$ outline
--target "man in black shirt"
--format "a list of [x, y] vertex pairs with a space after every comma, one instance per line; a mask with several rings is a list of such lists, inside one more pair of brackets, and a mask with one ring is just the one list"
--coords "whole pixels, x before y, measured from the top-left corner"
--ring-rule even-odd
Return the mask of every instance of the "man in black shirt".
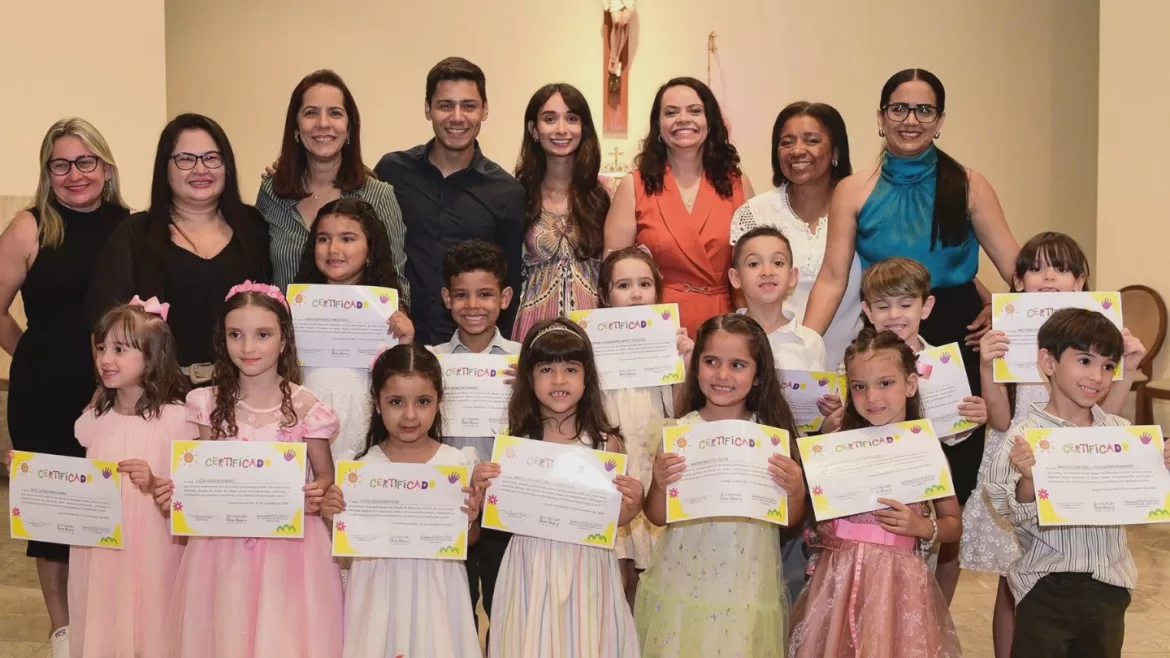
[[[479, 67], [462, 58], [446, 58], [433, 67], [426, 78], [425, 115], [432, 122], [435, 138], [422, 146], [385, 155], [375, 168], [378, 178], [394, 186], [406, 227], [406, 275], [411, 287], [411, 315], [416, 331], [416, 341], [428, 346], [448, 342], [457, 328], [441, 299], [443, 258], [449, 247], [478, 237], [501, 247], [508, 261], [508, 285], [519, 294], [521, 287], [522, 252], [525, 228], [525, 192], [521, 185], [501, 167], [481, 154], [476, 138], [488, 113], [484, 74]], [[515, 307], [504, 310], [498, 326], [505, 337], [511, 336]]]

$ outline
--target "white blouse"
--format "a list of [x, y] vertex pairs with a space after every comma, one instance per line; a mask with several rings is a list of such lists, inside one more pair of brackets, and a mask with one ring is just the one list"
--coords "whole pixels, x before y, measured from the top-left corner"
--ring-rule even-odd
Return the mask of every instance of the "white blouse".
[[[790, 206], [785, 184], [773, 190], [757, 195], [738, 209], [733, 217], [731, 229], [731, 242], [733, 246], [743, 234], [760, 226], [772, 226], [780, 230], [791, 243], [794, 263], [799, 269], [798, 285], [785, 301], [785, 309], [794, 313], [798, 321], [803, 324], [805, 311], [812, 288], [820, 271], [825, 256], [828, 217], [821, 217], [813, 229], [795, 214]], [[846, 290], [832, 323], [824, 335], [827, 364], [841, 363], [846, 349], [856, 337], [862, 327], [861, 293], [860, 288], [862, 273], [859, 257], [855, 253], [849, 274]]]

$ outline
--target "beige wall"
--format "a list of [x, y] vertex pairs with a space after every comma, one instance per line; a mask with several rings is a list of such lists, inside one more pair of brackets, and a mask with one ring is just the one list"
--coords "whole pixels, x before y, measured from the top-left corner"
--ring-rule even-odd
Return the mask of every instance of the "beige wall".
[[[1161, 0], [1103, 1], [1100, 17], [1100, 70], [1097, 251], [1098, 288], [1113, 289], [1132, 283], [1143, 283], [1156, 289], [1165, 299], [1170, 300], [1170, 271], [1165, 264], [1170, 241], [1166, 188], [1170, 175], [1170, 166], [1164, 157], [1170, 150], [1170, 128], [1163, 119], [1170, 104], [1170, 90], [1160, 74], [1170, 66], [1170, 45], [1164, 30], [1170, 23], [1170, 4]], [[1155, 364], [1154, 377], [1170, 377], [1170, 355], [1165, 346]], [[1155, 411], [1163, 427], [1170, 421], [1170, 404], [1156, 402]]]
[[[678, 74], [706, 78], [708, 32], [717, 31], [719, 51], [713, 66], [713, 85], [731, 120], [732, 132], [757, 191], [770, 188], [769, 144], [772, 121], [783, 104], [800, 99], [823, 100], [840, 108], [850, 128], [855, 163], [871, 162], [879, 150], [874, 115], [881, 85], [891, 73], [911, 65], [932, 69], [949, 86], [949, 118], [941, 145], [964, 163], [983, 172], [997, 189], [1016, 235], [1022, 241], [1041, 229], [1060, 228], [1094, 251], [1097, 0], [1003, 0], [931, 2], [920, 7], [856, 0], [730, 0], [715, 10], [711, 0], [641, 1], [635, 60], [631, 74], [630, 139], [603, 139], [606, 152], [618, 146], [629, 160], [646, 129], [649, 107], [658, 84]], [[326, 66], [338, 70], [352, 87], [364, 115], [364, 147], [369, 165], [386, 151], [407, 148], [431, 137], [422, 107], [426, 71], [443, 56], [464, 55], [487, 72], [490, 115], [480, 138], [485, 154], [511, 169], [522, 137], [522, 112], [532, 92], [543, 83], [561, 80], [582, 88], [596, 112], [601, 107], [601, 3], [594, 0], [450, 0], [441, 4], [337, 0], [327, 7], [314, 0], [168, 0], [167, 5], [168, 111], [201, 111], [219, 120], [232, 138], [240, 160], [245, 197], [254, 195], [261, 169], [276, 156], [288, 94], [305, 72]]]
[[5, 125], [4, 158], [0, 158], [0, 195], [32, 195], [37, 185], [39, 148], [44, 132], [54, 121], [67, 116], [80, 116], [92, 122], [108, 140], [120, 167], [126, 201], [136, 207], [146, 206], [154, 147], [166, 115], [164, 21], [164, 0], [52, 1], [0, 0], [0, 76], [8, 90], [0, 107], [0, 125]]

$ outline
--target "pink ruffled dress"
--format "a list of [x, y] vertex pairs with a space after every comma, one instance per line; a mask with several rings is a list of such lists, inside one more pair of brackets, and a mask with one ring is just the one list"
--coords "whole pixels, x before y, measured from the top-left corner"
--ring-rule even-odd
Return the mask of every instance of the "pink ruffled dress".
[[[331, 557], [331, 533], [318, 516], [306, 517], [304, 539], [190, 538], [182, 561], [169, 614], [171, 650], [167, 658], [338, 658], [342, 652], [343, 598], [339, 568]], [[340, 426], [334, 412], [307, 389], [293, 385], [292, 398], [298, 421], [293, 428], [281, 428], [281, 408], [255, 409], [242, 402], [236, 404], [237, 440], [298, 442], [332, 439]], [[188, 420], [209, 428], [215, 393], [213, 388], [192, 390], [187, 399]]]
[[[938, 584], [918, 550], [916, 539], [887, 533], [872, 512], [819, 523], [807, 536], [810, 546], [819, 549], [810, 562], [811, 581], [806, 585], [793, 610], [788, 652], [789, 658], [958, 658], [962, 656], [958, 635]], [[917, 514], [926, 517], [929, 512], [925, 503], [908, 505]]]
[[[71, 654], [73, 658], [130, 658], [165, 655], [167, 611], [183, 552], [183, 540], [171, 538], [166, 519], [155, 504], [152, 495], [143, 492], [122, 476], [123, 550], [79, 547], [71, 548], [68, 590]], [[198, 439], [198, 428], [187, 422], [182, 404], [165, 405], [158, 416], [150, 420], [108, 412], [98, 417], [90, 408], [75, 422], [75, 435], [87, 452], [87, 458], [116, 462], [131, 459], [146, 460], [156, 478], [170, 478], [170, 441]]]

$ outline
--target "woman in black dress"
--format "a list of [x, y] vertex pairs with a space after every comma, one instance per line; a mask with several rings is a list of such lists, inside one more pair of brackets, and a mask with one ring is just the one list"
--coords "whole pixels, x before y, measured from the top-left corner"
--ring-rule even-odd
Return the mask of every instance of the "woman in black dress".
[[175, 337], [180, 365], [195, 385], [209, 382], [213, 356], [212, 338], [218, 313], [229, 288], [246, 280], [265, 282], [271, 281], [267, 228], [261, 213], [241, 200], [233, 150], [225, 133], [213, 119], [197, 114], [182, 114], [169, 123], [161, 133], [154, 166], [150, 210], [132, 215], [109, 239], [97, 265], [85, 308], [85, 320], [91, 327], [107, 309], [128, 302], [135, 294], [145, 299], [153, 295], [170, 304], [168, 322]]
[[[0, 237], [0, 348], [12, 355], [8, 412], [9, 429], [14, 449], [84, 458], [85, 452], [74, 436], [74, 424], [94, 394], [96, 385], [89, 333], [82, 321], [82, 305], [98, 254], [110, 233], [130, 214], [120, 196], [117, 170], [107, 142], [91, 124], [77, 117], [55, 123], [43, 139], [40, 156], [40, 174], [34, 206], [17, 214]], [[39, 579], [51, 623], [52, 657], [68, 657], [68, 623], [67, 590], [69, 546], [29, 541], [27, 555], [36, 559]], [[22, 332], [9, 310], [18, 291], [21, 292], [28, 328]]]

